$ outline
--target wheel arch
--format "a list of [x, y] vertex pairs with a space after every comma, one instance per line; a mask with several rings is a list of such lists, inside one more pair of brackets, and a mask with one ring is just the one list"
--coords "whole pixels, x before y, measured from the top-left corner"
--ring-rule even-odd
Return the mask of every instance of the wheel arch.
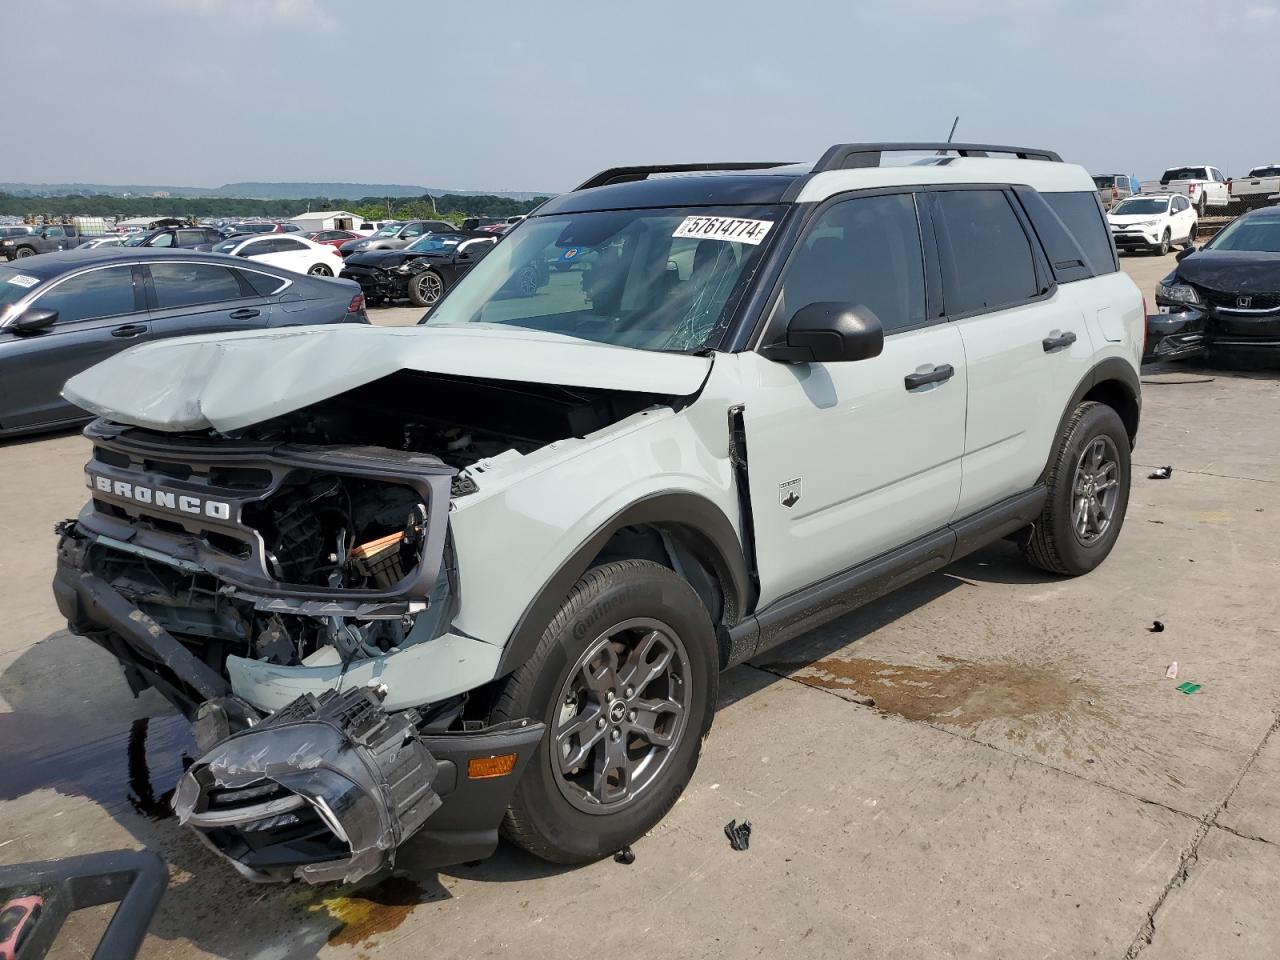
[[[616, 512], [560, 564], [523, 611], [504, 648], [495, 676], [504, 676], [526, 661], [535, 649], [545, 629], [576, 582], [594, 565], [620, 559], [647, 559], [662, 563], [688, 580], [706, 606], [714, 628], [731, 625], [742, 619], [754, 598], [754, 588], [738, 535], [723, 511], [703, 496], [685, 492], [668, 492], [645, 497]], [[726, 650], [717, 651], [724, 665]]]
[[[1135, 445], [1141, 417], [1141, 391], [1139, 375], [1130, 362], [1120, 357], [1110, 357], [1095, 365], [1078, 384], [1061, 415], [1057, 435], [1061, 433], [1072, 413], [1079, 404], [1089, 401], [1100, 402], [1115, 409], [1124, 424], [1131, 448]], [[1048, 472], [1053, 451], [1041, 475], [1042, 482]]]

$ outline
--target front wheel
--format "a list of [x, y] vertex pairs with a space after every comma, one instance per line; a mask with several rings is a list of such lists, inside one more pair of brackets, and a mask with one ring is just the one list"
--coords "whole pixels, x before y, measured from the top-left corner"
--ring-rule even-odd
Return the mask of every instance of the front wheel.
[[307, 275], [319, 277], [333, 277], [333, 272], [329, 267], [323, 264], [316, 264], [310, 268]]
[[1171, 231], [1166, 228], [1156, 252], [1161, 256], [1165, 256], [1170, 252], [1171, 244]]
[[429, 269], [409, 280], [408, 287], [409, 300], [417, 307], [433, 307], [443, 294], [444, 290], [444, 282], [442, 277], [433, 270]]
[[15, 255], [15, 259], [21, 259], [30, 257], [36, 254], [35, 253], [34, 249], [27, 247], [17, 248]]
[[1095, 402], [1085, 402], [1076, 407], [1060, 434], [1046, 479], [1047, 498], [1023, 550], [1025, 558], [1033, 565], [1057, 574], [1080, 575], [1093, 570], [1106, 558], [1117, 540], [1126, 513], [1131, 479], [1130, 442], [1124, 425], [1114, 408]]
[[667, 813], [691, 779], [715, 708], [719, 667], [714, 632], [706, 609], [690, 585], [670, 569], [648, 560], [626, 560], [595, 567], [579, 580], [544, 633], [534, 654], [507, 679], [491, 713], [491, 722], [533, 717], [546, 723], [547, 732], [515, 792], [503, 824], [504, 835], [537, 856], [559, 863], [585, 863], [600, 859], [639, 839]]

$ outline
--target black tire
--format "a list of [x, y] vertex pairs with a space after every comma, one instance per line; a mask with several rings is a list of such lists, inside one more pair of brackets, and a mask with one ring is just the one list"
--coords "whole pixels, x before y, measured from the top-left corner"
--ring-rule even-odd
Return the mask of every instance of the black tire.
[[308, 276], [325, 277], [333, 277], [332, 271], [327, 265], [321, 264], [315, 264], [308, 271]]
[[[598, 860], [638, 840], [667, 814], [691, 779], [712, 720], [718, 688], [718, 657], [714, 631], [707, 611], [690, 585], [669, 569], [651, 561], [623, 560], [591, 569], [578, 581], [545, 631], [531, 658], [507, 678], [491, 712], [491, 722], [533, 717], [546, 723], [548, 729], [514, 794], [501, 829], [510, 840], [543, 859], [570, 865]], [[580, 662], [612, 630], [640, 619], [662, 621], [683, 644], [685, 680], [671, 687], [687, 701], [678, 731], [652, 779], [611, 811], [589, 812], [570, 799], [570, 778], [561, 772], [556, 732], [565, 712], [580, 709], [561, 696], [579, 672]], [[583, 762], [600, 766], [609, 748], [603, 733]], [[637, 697], [651, 687], [646, 684], [634, 692]]]
[[[445, 290], [445, 283], [440, 274], [433, 270], [428, 269], [409, 279], [407, 286], [408, 297], [413, 305], [419, 307], [432, 307], [438, 302]], [[438, 290], [433, 286], [438, 283]]]
[[1197, 202], [1197, 219], [1201, 219], [1205, 216], [1206, 206], [1206, 196], [1202, 193]]
[[35, 255], [35, 249], [28, 247], [20, 247], [15, 252], [15, 259], [21, 259], [30, 257]]
[[1183, 244], [1184, 249], [1188, 249], [1194, 245], [1198, 232], [1198, 222], [1193, 222], [1189, 229], [1188, 234]]
[[[1075, 576], [1090, 572], [1107, 557], [1118, 537], [1126, 513], [1131, 481], [1130, 443], [1126, 428], [1114, 408], [1096, 402], [1086, 402], [1079, 405], [1068, 419], [1057, 442], [1046, 478], [1048, 494], [1041, 514], [1023, 548], [1023, 556], [1032, 565], [1051, 572]], [[1106, 529], [1092, 542], [1083, 542], [1074, 529], [1078, 500], [1074, 492], [1078, 482], [1077, 467], [1085, 453], [1098, 440], [1109, 441], [1115, 456], [1116, 474], [1116, 495]]]
[[1170, 252], [1171, 246], [1171, 230], [1167, 228], [1163, 234], [1160, 245], [1156, 249], [1156, 253], [1161, 256], [1165, 256]]

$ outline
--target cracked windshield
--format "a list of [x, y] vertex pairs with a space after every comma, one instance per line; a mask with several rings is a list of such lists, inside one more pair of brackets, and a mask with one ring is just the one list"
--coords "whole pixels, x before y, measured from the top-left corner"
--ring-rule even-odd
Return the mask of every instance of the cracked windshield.
[[656, 351], [696, 352], [705, 348], [740, 295], [745, 278], [750, 277], [779, 211], [772, 207], [734, 207], [612, 211], [533, 217], [523, 223], [489, 253], [427, 320], [427, 327], [476, 323], [511, 325], [611, 344]]

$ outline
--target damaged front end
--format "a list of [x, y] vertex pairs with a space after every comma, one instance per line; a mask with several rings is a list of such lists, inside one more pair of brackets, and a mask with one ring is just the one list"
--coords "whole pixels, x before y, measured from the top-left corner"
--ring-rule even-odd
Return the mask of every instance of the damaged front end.
[[202, 756], [189, 767], [174, 796], [178, 817], [245, 876], [255, 880], [352, 881], [393, 864], [397, 847], [416, 835], [415, 864], [437, 866], [485, 857], [496, 847], [498, 823], [544, 727], [526, 720], [491, 728], [467, 711], [467, 692], [492, 679], [501, 648], [448, 631], [459, 600], [447, 516], [458, 470], [428, 452], [335, 442], [319, 448], [304, 431], [286, 438], [263, 431], [234, 438], [195, 435], [165, 436], [98, 421], [85, 432], [95, 449], [86, 471], [91, 500], [77, 519], [60, 523], [55, 597], [71, 628], [116, 656], [134, 693], [153, 686], [191, 720]]

